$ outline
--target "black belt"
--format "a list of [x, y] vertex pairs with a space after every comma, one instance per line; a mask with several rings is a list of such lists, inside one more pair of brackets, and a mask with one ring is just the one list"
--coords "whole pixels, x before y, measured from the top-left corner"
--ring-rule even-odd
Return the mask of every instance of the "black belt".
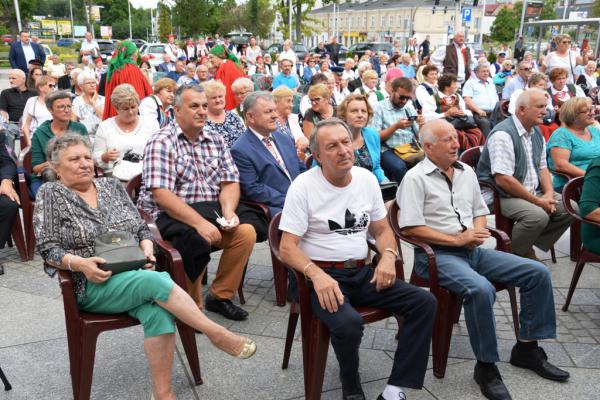
[[365, 266], [366, 264], [365, 260], [357, 260], [335, 261], [323, 261], [313, 260], [313, 263], [322, 268], [348, 269], [353, 268], [359, 268]]

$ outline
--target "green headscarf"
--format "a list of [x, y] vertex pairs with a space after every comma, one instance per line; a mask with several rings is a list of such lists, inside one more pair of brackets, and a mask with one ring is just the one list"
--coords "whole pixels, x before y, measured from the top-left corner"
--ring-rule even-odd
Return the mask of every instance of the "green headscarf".
[[221, 45], [216, 45], [218, 46], [215, 46], [211, 49], [210, 54], [211, 54], [218, 57], [222, 59], [228, 59], [232, 61], [239, 67], [241, 67], [241, 65], [237, 57], [226, 48], [225, 46]]
[[128, 40], [124, 40], [118, 44], [116, 49], [110, 62], [107, 75], [107, 83], [110, 82], [112, 76], [114, 72], [119, 71], [127, 64], [137, 65], [137, 63], [131, 58], [137, 50], [136, 45], [132, 42]]

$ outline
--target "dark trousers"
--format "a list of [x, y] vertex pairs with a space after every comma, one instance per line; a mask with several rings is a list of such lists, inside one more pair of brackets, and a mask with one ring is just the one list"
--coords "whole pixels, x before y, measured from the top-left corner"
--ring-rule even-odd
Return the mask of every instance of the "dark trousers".
[[0, 194], [0, 248], [4, 248], [6, 241], [10, 238], [11, 232], [15, 219], [18, 214], [19, 210], [18, 204], [10, 199], [6, 196]]
[[427, 365], [433, 325], [436, 308], [436, 300], [429, 292], [397, 279], [396, 285], [378, 293], [374, 285], [370, 283], [375, 269], [371, 265], [362, 268], [346, 269], [324, 269], [324, 271], [337, 281], [345, 298], [344, 304], [339, 307], [337, 312], [333, 313], [321, 308], [316, 293], [311, 289], [311, 305], [313, 313], [328, 327], [331, 335], [331, 342], [340, 366], [340, 374], [342, 378], [351, 379], [357, 375], [359, 364], [359, 347], [363, 333], [363, 320], [354, 307], [367, 306], [382, 308], [403, 316], [405, 321], [401, 329], [391, 374], [388, 383], [392, 385], [418, 389], [422, 387]]
[[473, 114], [474, 120], [478, 127], [479, 127], [483, 134], [486, 139], [489, 134], [491, 130], [491, 124], [490, 120], [491, 112], [487, 112], [487, 113], [486, 117], [483, 117], [478, 114], [474, 112]]

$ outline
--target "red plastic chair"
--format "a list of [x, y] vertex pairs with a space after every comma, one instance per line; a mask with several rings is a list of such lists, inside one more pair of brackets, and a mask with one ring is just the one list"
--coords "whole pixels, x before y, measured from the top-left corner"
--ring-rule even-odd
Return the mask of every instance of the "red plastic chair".
[[[512, 232], [514, 221], [502, 215], [500, 207], [500, 195], [494, 186], [480, 181], [480, 186], [490, 188], [493, 192], [493, 211], [495, 219], [496, 228], [504, 232], [510, 237], [512, 237]], [[475, 171], [480, 158], [482, 147], [474, 147], [464, 152], [460, 157], [460, 161], [470, 166], [471, 166]], [[550, 248], [552, 262], [557, 263], [554, 245]], [[571, 233], [571, 250], [574, 247], [573, 242], [576, 238]]]
[[[135, 204], [137, 201], [140, 193], [142, 182], [142, 175], [140, 174], [132, 178], [126, 185], [126, 192]], [[243, 274], [242, 279], [238, 288], [238, 294], [241, 304], [246, 304], [243, 289], [243, 284], [245, 277], [246, 269], [245, 267]], [[253, 202], [244, 202], [247, 204], [261, 209], [261, 210], [268, 218], [269, 214], [268, 207], [262, 204]], [[207, 274], [204, 272], [202, 279], [203, 279], [202, 283], [207, 284]], [[162, 238], [157, 228], [154, 232], [155, 237], [163, 239]], [[151, 217], [146, 214], [147, 218], [152, 221], [154, 227], [155, 225]], [[275, 264], [273, 267], [275, 277]], [[283, 278], [287, 281], [287, 275]], [[187, 285], [182, 286], [186, 289]], [[285, 294], [284, 292], [283, 297], [285, 299]], [[143, 211], [137, 210], [141, 213]], [[277, 292], [277, 285], [276, 290]]]
[[[305, 392], [305, 399], [311, 400], [320, 399], [321, 395], [330, 337], [328, 329], [311, 311], [309, 289], [303, 274], [294, 271], [298, 282], [299, 302], [291, 303], [282, 369], [287, 368], [298, 318], [300, 315], [301, 323], [304, 380]], [[379, 308], [369, 307], [357, 307], [356, 309], [361, 315], [365, 324], [371, 323], [394, 316], [401, 326], [402, 317], [395, 315], [388, 311]], [[287, 268], [280, 257], [279, 247], [282, 233], [278, 228], [280, 222], [281, 212], [271, 219], [269, 226], [269, 242], [272, 254], [278, 259], [281, 264]], [[396, 260], [396, 273], [398, 279], [404, 279], [401, 257]]]
[[[579, 203], [584, 179], [584, 177], [577, 177], [570, 180], [563, 188], [563, 204], [566, 210], [571, 216], [577, 220], [579, 227], [581, 223], [593, 225], [600, 228], [600, 223], [581, 217], [577, 211], [573, 207], [571, 202]], [[572, 279], [567, 296], [566, 301], [562, 308], [563, 311], [567, 311], [579, 279], [584, 267], [587, 262], [600, 262], [600, 255], [590, 252], [582, 243], [573, 274]], [[571, 228], [575, 230], [575, 223]]]
[[[402, 234], [398, 222], [399, 209], [397, 203], [393, 202], [388, 212], [388, 221], [397, 238], [423, 250], [428, 256], [428, 269], [429, 279], [422, 278], [413, 270], [410, 280], [411, 284], [422, 287], [428, 287], [437, 300], [438, 305], [433, 329], [432, 342], [433, 373], [435, 377], [442, 379], [445, 375], [453, 327], [453, 324], [457, 322], [462, 308], [462, 298], [440, 286], [437, 271], [435, 253], [428, 244]], [[518, 339], [519, 326], [518, 311], [515, 288], [491, 281], [497, 292], [504, 289], [508, 290], [511, 306], [515, 335]], [[501, 251], [510, 252], [510, 240], [505, 233], [493, 228], [488, 228], [497, 241], [497, 249]]]
[[[83, 312], [78, 309], [74, 292], [71, 272], [63, 270], [59, 272], [59, 283], [62, 291], [66, 324], [70, 365], [74, 400], [86, 400], [90, 398], [97, 338], [99, 334], [105, 331], [127, 328], [139, 324], [139, 321], [126, 314], [102, 314]], [[185, 283], [183, 263], [178, 253], [165, 242], [156, 237], [158, 248], [157, 265], [168, 271], [174, 282], [183, 287]], [[198, 353], [194, 329], [177, 320], [176, 322], [181, 341], [196, 385], [202, 384]], [[149, 223], [153, 233], [157, 232], [156, 227]], [[144, 215], [146, 222], [148, 216]]]

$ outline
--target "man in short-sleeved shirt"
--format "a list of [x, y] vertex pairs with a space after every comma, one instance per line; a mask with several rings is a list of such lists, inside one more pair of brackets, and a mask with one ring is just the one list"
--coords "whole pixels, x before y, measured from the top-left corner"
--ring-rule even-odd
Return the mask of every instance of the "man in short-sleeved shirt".
[[248, 312], [230, 302], [240, 284], [247, 261], [251, 253], [259, 231], [259, 236], [264, 237], [266, 233], [265, 221], [250, 208], [238, 205], [240, 193], [238, 172], [222, 136], [203, 129], [207, 115], [207, 100], [203, 89], [199, 85], [181, 86], [176, 93], [175, 120], [155, 134], [146, 146], [143, 165], [142, 184], [138, 205], [156, 219], [157, 225], [164, 239], [171, 241], [182, 257], [186, 273], [189, 279], [188, 290], [196, 302], [201, 308], [201, 277], [210, 258], [210, 252], [215, 248], [223, 249], [216, 275], [206, 299], [205, 306], [207, 310], [217, 312], [230, 319], [242, 320], [247, 318]]
[[476, 76], [468, 79], [463, 87], [462, 94], [466, 106], [473, 114], [474, 119], [478, 126], [486, 138], [491, 130], [491, 123], [489, 119], [499, 100], [495, 85], [490, 77], [490, 67], [488, 63], [477, 65], [474, 69]]
[[403, 77], [392, 80], [390, 97], [376, 104], [374, 108], [374, 116], [370, 126], [378, 131], [382, 144], [382, 149], [381, 164], [387, 176], [392, 180], [397, 182], [401, 181], [408, 168], [405, 162], [394, 153], [394, 148], [399, 145], [410, 143], [415, 139], [415, 134], [418, 133], [419, 125], [424, 123], [423, 116], [417, 116], [417, 112], [413, 105], [411, 100], [413, 96], [414, 88], [412, 81], [406, 77]]
[[91, 32], [85, 32], [85, 40], [81, 44], [80, 50], [80, 54], [82, 58], [82, 63], [84, 58], [90, 63], [88, 64], [93, 64], [93, 61], [95, 58], [100, 56], [100, 52], [98, 43], [93, 39]]
[[[401, 330], [391, 375], [384, 390], [378, 399], [404, 399], [404, 388], [421, 389], [427, 362], [435, 301], [429, 293], [396, 279], [394, 263], [397, 252], [396, 243], [386, 219], [386, 212], [377, 180], [368, 170], [354, 166], [354, 153], [349, 129], [339, 120], [334, 118], [317, 123], [312, 141], [311, 150], [319, 166], [299, 175], [289, 188], [279, 227], [283, 232], [280, 249], [283, 261], [309, 279], [312, 311], [328, 328], [331, 334], [331, 341], [340, 366], [340, 377], [344, 399], [360, 400], [365, 398], [360, 384], [358, 351], [363, 331], [363, 321], [353, 306], [371, 306], [401, 313], [406, 319]], [[364, 265], [368, 253], [367, 232], [374, 236], [380, 257], [376, 267], [372, 264]]]
[[[481, 195], [476, 174], [469, 166], [457, 161], [459, 146], [456, 133], [451, 124], [443, 120], [435, 120], [421, 127], [420, 138], [427, 157], [407, 173], [398, 190], [397, 199], [400, 211], [399, 225], [404, 234], [428, 243], [435, 253], [439, 284], [464, 299], [465, 318], [472, 348], [477, 360], [474, 377], [487, 399], [510, 399], [509, 393], [503, 382], [495, 363], [499, 361], [493, 307], [495, 300], [495, 288], [489, 281], [498, 281], [510, 286], [520, 287], [521, 292], [520, 332], [518, 340], [512, 351], [510, 362], [516, 366], [530, 369], [548, 379], [563, 381], [568, 379], [569, 374], [555, 367], [546, 361], [545, 353], [537, 344], [537, 340], [556, 338], [556, 324], [551, 279], [547, 268], [538, 262], [507, 253], [480, 247], [491, 234], [486, 227], [488, 210]], [[415, 271], [424, 278], [428, 278], [428, 257], [422, 250], [415, 250]]]
[[[494, 185], [500, 194], [500, 206], [502, 215], [514, 221], [512, 232], [512, 247], [514, 253], [537, 260], [533, 245], [547, 252], [572, 223], [572, 219], [564, 209], [560, 194], [554, 192], [550, 173], [546, 164], [546, 146], [538, 127], [546, 113], [546, 93], [540, 89], [530, 88], [518, 97], [514, 115], [499, 124], [491, 131], [481, 156], [477, 169], [479, 179]], [[487, 190], [484, 193], [489, 204], [492, 199], [491, 191]]]
[[281, 67], [281, 71], [273, 80], [272, 84], [272, 88], [275, 89], [280, 86], [284, 85], [293, 90], [295, 90], [299, 87], [299, 83], [298, 76], [292, 73], [293, 68], [293, 64], [291, 60], [287, 59], [280, 60]]

